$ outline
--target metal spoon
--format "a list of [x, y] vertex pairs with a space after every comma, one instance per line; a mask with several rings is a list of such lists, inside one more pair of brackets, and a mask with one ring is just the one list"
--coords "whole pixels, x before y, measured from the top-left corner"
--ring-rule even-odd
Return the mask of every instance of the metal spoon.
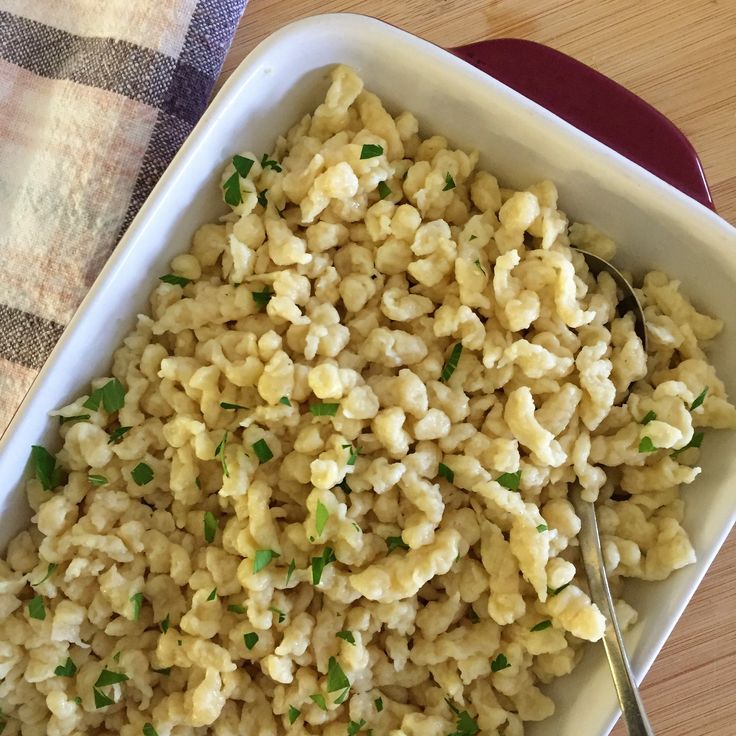
[[577, 515], [581, 520], [581, 529], [578, 535], [583, 563], [589, 584], [591, 599], [607, 619], [603, 642], [624, 721], [630, 736], [654, 736], [650, 725], [633, 676], [617, 620], [606, 575], [595, 508], [593, 503], [583, 500], [580, 486], [575, 486], [571, 493], [571, 499]]
[[618, 310], [622, 315], [630, 311], [634, 313], [635, 331], [641, 340], [646, 353], [647, 349], [647, 334], [644, 313], [640, 303], [632, 286], [625, 278], [620, 271], [607, 261], [587, 251], [577, 249], [583, 256], [590, 271], [596, 276], [602, 271], [608, 272], [625, 296], [618, 302]]

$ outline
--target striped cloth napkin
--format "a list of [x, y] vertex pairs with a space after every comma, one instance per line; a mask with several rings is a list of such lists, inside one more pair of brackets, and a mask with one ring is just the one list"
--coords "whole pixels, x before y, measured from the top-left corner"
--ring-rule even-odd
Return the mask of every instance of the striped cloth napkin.
[[0, 435], [4, 431], [38, 371], [138, 209], [203, 112], [247, 0], [0, 0]]

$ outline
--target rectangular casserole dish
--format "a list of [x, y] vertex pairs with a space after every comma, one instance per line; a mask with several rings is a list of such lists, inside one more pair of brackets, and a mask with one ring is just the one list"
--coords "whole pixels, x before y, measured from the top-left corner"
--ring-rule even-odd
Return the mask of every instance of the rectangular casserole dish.
[[[478, 148], [481, 163], [506, 184], [519, 189], [547, 177], [555, 182], [560, 192], [560, 206], [572, 219], [595, 224], [619, 243], [618, 265], [636, 272], [659, 268], [682, 281], [686, 292], [700, 308], [725, 320], [726, 328], [713, 347], [711, 357], [732, 396], [736, 395], [736, 380], [727, 367], [736, 365], [736, 230], [708, 209], [520, 95], [442, 49], [374, 19], [348, 14], [311, 17], [287, 26], [259, 45], [232, 75], [155, 188], [71, 322], [0, 443], [0, 549], [27, 523], [29, 514], [21, 488], [32, 443], [54, 448], [55, 423], [46, 414], [85, 390], [91, 377], [108, 373], [112, 352], [134, 324], [135, 314], [146, 309], [148, 295], [173, 256], [187, 248], [195, 228], [225, 212], [218, 187], [222, 166], [236, 150], [271, 150], [274, 139], [319, 102], [327, 87], [329, 68], [337, 62], [352, 65], [393, 112], [408, 109], [418, 117], [424, 133], [440, 133], [465, 149]], [[640, 621], [626, 638], [637, 678], [642, 678], [662, 646], [732, 526], [736, 515], [728, 481], [736, 472], [733, 434], [710, 433], [702, 454], [703, 475], [683, 492], [688, 503], [685, 521], [699, 560], [662, 583], [632, 583], [626, 597], [641, 612]], [[557, 713], [550, 720], [527, 727], [528, 736], [606, 736], [616, 718], [615, 696], [600, 646], [591, 646], [575, 673], [546, 689], [557, 703]]]

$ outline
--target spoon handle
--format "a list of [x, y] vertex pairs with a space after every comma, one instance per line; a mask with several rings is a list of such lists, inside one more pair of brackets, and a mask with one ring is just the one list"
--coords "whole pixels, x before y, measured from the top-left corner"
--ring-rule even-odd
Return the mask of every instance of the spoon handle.
[[594, 504], [580, 498], [580, 488], [575, 488], [571, 495], [576, 512], [582, 522], [579, 537], [582, 558], [589, 583], [591, 598], [601, 611], [607, 620], [603, 642], [624, 720], [629, 736], [654, 736], [633, 677], [614, 609], [604, 564]]

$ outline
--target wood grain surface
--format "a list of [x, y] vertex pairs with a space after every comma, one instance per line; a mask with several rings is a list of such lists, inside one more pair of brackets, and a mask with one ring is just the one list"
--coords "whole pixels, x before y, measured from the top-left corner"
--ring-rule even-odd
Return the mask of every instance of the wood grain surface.
[[[719, 214], [736, 225], [736, 0], [370, 0], [251, 0], [224, 66], [220, 84], [259, 41], [290, 21], [315, 13], [349, 11], [377, 17], [443, 46], [452, 47], [491, 37], [520, 37], [544, 43], [577, 58], [627, 87], [661, 111], [685, 133], [699, 153]], [[642, 691], [657, 736], [734, 736], [736, 732], [736, 533], [732, 533], [646, 679]], [[620, 722], [612, 734], [624, 736], [625, 730]]]

